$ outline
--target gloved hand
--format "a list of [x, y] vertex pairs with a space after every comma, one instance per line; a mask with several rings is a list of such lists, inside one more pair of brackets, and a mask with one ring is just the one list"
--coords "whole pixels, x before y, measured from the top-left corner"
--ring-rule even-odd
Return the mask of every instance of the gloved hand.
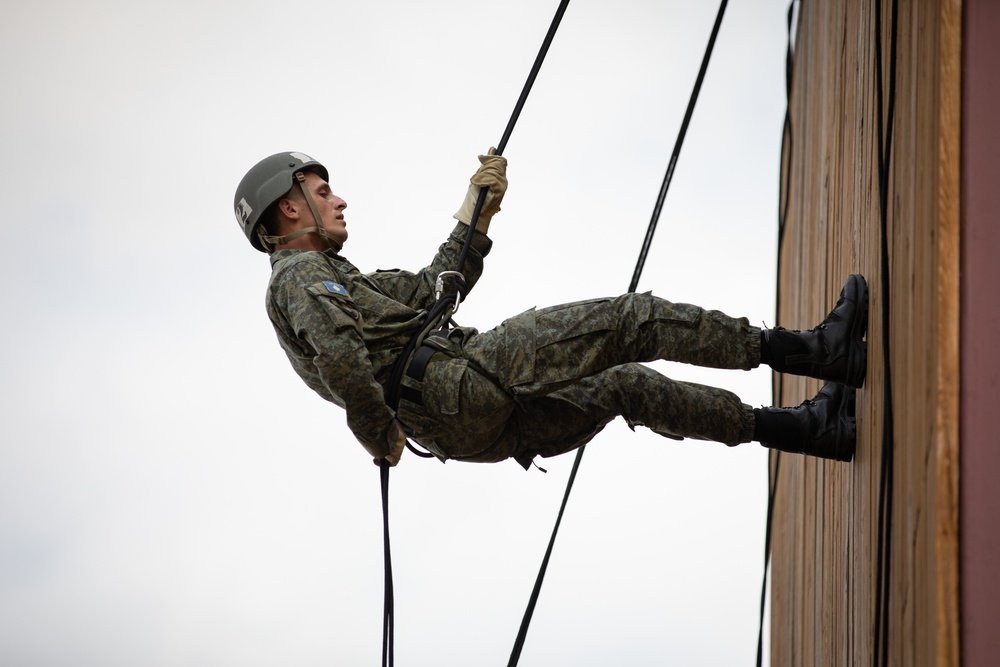
[[485, 201], [476, 225], [477, 232], [487, 233], [491, 219], [500, 209], [500, 205], [507, 187], [506, 169], [507, 161], [504, 157], [495, 155], [495, 148], [491, 147], [486, 155], [480, 155], [478, 159], [482, 165], [470, 179], [470, 185], [465, 200], [460, 208], [453, 217], [466, 225], [470, 225], [481, 188], [486, 188], [487, 192]]
[[383, 457], [379, 457], [373, 458], [373, 463], [377, 466], [379, 466], [383, 458], [392, 466], [397, 465], [404, 451], [406, 442], [406, 435], [403, 425], [395, 418], [392, 423], [393, 426], [388, 430], [387, 437], [388, 443], [390, 447], [390, 452]]

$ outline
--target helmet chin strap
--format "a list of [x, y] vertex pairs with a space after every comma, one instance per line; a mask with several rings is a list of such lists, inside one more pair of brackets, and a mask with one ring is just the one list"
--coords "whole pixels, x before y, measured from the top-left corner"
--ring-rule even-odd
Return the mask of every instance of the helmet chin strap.
[[328, 249], [338, 252], [342, 249], [342, 244], [327, 230], [321, 226], [321, 218], [315, 203], [306, 186], [304, 173], [300, 171], [294, 174], [317, 226], [304, 228], [283, 236], [270, 236], [264, 235], [262, 229], [258, 232], [264, 246], [272, 252], [275, 245], [282, 245], [310, 233], [316, 233], [325, 243]]

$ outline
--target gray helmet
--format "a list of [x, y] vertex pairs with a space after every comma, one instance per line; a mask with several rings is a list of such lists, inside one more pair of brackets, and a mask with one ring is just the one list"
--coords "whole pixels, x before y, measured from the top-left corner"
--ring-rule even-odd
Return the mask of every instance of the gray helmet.
[[258, 231], [262, 216], [269, 207], [287, 194], [295, 182], [294, 173], [301, 171], [312, 171], [329, 181], [328, 171], [324, 166], [307, 155], [299, 152], [281, 152], [268, 157], [259, 162], [247, 172], [236, 189], [234, 204], [235, 215], [245, 234], [253, 247], [262, 252], [267, 252], [259, 238]]

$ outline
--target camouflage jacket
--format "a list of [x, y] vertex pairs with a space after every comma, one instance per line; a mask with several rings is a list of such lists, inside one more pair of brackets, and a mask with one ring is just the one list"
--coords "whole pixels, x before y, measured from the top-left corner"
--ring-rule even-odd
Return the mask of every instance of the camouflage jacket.
[[[409, 339], [421, 326], [427, 310], [433, 305], [437, 274], [455, 268], [469, 227], [459, 223], [439, 249], [430, 265], [415, 273], [396, 269], [363, 274], [347, 260], [333, 252], [279, 250], [271, 256], [272, 273], [266, 296], [267, 311], [280, 343], [297, 374], [322, 397], [345, 409], [349, 428], [369, 453], [378, 458], [388, 453], [388, 434], [394, 415], [383, 399], [392, 366]], [[482, 273], [484, 259], [493, 244], [489, 238], [476, 231], [462, 272], [470, 290]]]

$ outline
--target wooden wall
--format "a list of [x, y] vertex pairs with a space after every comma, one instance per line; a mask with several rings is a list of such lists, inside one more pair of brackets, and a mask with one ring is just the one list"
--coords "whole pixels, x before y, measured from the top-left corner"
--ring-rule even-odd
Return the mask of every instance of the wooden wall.
[[[800, 5], [782, 183], [789, 202], [779, 256], [779, 323], [789, 328], [808, 328], [822, 319], [836, 299], [846, 275], [864, 273], [870, 287], [869, 368], [866, 384], [858, 393], [858, 451], [854, 463], [843, 464], [784, 454], [778, 464], [771, 572], [771, 664], [777, 666], [874, 665], [878, 523], [885, 387], [882, 312], [888, 307], [894, 427], [888, 622], [888, 664], [959, 666], [957, 533], [958, 523], [959, 158], [961, 71], [961, 3], [957, 0], [900, 0], [898, 6], [898, 48], [888, 210], [889, 300], [883, 298], [878, 172], [878, 128], [874, 0], [804, 0]], [[817, 381], [776, 377], [776, 403], [792, 406], [813, 395], [821, 385]], [[883, 83], [887, 105], [892, 0], [882, 2]]]

